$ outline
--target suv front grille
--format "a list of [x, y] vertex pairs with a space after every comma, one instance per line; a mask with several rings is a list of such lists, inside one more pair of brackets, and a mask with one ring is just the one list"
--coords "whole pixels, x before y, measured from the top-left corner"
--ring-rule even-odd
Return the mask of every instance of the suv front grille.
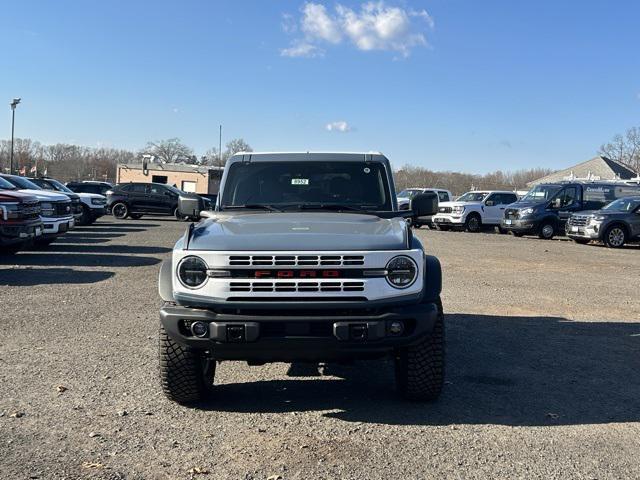
[[59, 217], [63, 217], [72, 214], [72, 206], [71, 201], [64, 201], [58, 202], [53, 203], [54, 209], [54, 216]]
[[588, 221], [588, 216], [583, 216], [575, 215], [569, 218], [568, 224], [572, 226], [586, 226], [586, 225]]
[[39, 218], [40, 213], [41, 209], [40, 210], [39, 202], [24, 202], [18, 205], [18, 218], [27, 220], [31, 219], [35, 219]]
[[72, 213], [77, 214], [81, 214], [82, 212], [82, 208], [81, 203], [79, 199], [73, 199], [71, 200], [72, 208]]
[[438, 213], [452, 213], [452, 207], [439, 207], [438, 211], [440, 212]]
[[229, 257], [229, 266], [345, 266], [364, 265], [364, 256], [360, 255], [233, 255]]
[[364, 291], [364, 282], [354, 281], [337, 281], [317, 282], [299, 281], [301, 282], [289, 281], [276, 281], [274, 282], [230, 282], [229, 286], [230, 292], [254, 292], [258, 293], [279, 292], [288, 292], [293, 293], [298, 292], [302, 293], [315, 292], [360, 292]]
[[507, 208], [505, 211], [505, 218], [508, 219], [518, 219], [519, 217], [519, 210], [514, 208]]

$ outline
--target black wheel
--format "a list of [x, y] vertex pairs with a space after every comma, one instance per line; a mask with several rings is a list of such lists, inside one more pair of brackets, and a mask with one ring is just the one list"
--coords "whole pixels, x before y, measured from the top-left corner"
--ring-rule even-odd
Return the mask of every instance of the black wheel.
[[93, 222], [91, 220], [92, 218], [90, 210], [86, 205], [81, 206], [82, 210], [82, 214], [80, 218], [78, 220], [78, 225], [88, 225]]
[[508, 230], [505, 229], [500, 226], [498, 226], [497, 229], [499, 234], [507, 234], [509, 233]]
[[590, 241], [590, 239], [578, 238], [574, 238], [572, 239], [575, 243], [582, 244], [588, 244]]
[[140, 214], [136, 214], [130, 213], [129, 216], [129, 218], [136, 220], [140, 219], [144, 215]]
[[452, 228], [448, 225], [437, 224], [437, 229], [443, 231], [448, 231]]
[[418, 344], [400, 349], [395, 361], [396, 373], [396, 383], [400, 395], [409, 400], [431, 401], [437, 399], [441, 393], [444, 384], [445, 362], [445, 334], [444, 315], [440, 303], [438, 316], [434, 329], [430, 336], [426, 338]]
[[620, 248], [626, 243], [627, 239], [627, 235], [626, 230], [623, 226], [619, 225], [612, 225], [606, 229], [605, 234], [604, 232], [603, 240], [606, 246], [612, 248]]
[[129, 211], [128, 207], [125, 203], [119, 202], [112, 206], [112, 213], [115, 218], [120, 219], [124, 219], [129, 215]]
[[212, 386], [215, 372], [215, 360], [206, 357], [198, 351], [187, 346], [183, 346], [173, 341], [167, 334], [163, 327], [159, 329], [159, 350], [160, 378], [163, 392], [169, 399], [182, 404], [188, 404], [198, 402], [205, 399]]
[[513, 231], [511, 232], [513, 236], [518, 237], [522, 237], [524, 233], [520, 232]]
[[465, 230], [469, 232], [476, 233], [480, 231], [482, 226], [481, 217], [477, 214], [473, 213], [468, 215], [464, 226]]
[[179, 221], [188, 221], [189, 219], [189, 217], [181, 214], [178, 208], [175, 208], [173, 212], [173, 216]]
[[422, 224], [418, 223], [414, 223], [413, 222], [412, 227], [417, 229], [421, 228]]
[[551, 221], [546, 221], [541, 224], [539, 228], [538, 233], [539, 238], [543, 239], [548, 240], [552, 239], [556, 233], [555, 225]]

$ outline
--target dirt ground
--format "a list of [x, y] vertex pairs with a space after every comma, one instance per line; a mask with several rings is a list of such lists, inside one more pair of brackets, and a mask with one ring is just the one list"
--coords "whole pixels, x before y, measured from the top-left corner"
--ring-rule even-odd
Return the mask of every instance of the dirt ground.
[[146, 218], [118, 223], [109, 217], [92, 226], [78, 228], [45, 250], [0, 257], [0, 479], [124, 479], [471, 479], [640, 479], [640, 246], [614, 250], [595, 245], [578, 245], [563, 239], [547, 241], [485, 233], [477, 234], [420, 230], [416, 233], [442, 262], [448, 343], [447, 383], [441, 399], [435, 404], [406, 403], [395, 396], [391, 365], [385, 362], [361, 363], [351, 367], [293, 368], [284, 363], [252, 368], [236, 361], [219, 365], [215, 398], [200, 408], [184, 408], [164, 399], [157, 380], [158, 268], [187, 225], [170, 220]]

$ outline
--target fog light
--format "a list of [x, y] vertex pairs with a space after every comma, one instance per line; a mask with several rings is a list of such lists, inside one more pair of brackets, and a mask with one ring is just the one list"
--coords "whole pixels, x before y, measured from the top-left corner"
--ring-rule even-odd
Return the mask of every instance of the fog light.
[[206, 323], [198, 321], [194, 322], [191, 326], [191, 330], [194, 335], [201, 338], [206, 336], [208, 331], [208, 327]]
[[403, 323], [399, 321], [394, 321], [390, 323], [389, 328], [389, 332], [390, 334], [395, 336], [400, 335], [403, 333], [404, 329]]

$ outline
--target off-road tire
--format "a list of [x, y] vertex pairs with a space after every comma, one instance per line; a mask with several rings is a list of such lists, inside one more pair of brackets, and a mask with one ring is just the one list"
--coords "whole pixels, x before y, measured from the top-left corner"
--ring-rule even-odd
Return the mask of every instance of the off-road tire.
[[498, 226], [497, 229], [498, 233], [504, 235], [509, 233], [508, 230], [507, 230], [500, 226]]
[[626, 229], [622, 225], [618, 224], [614, 224], [607, 228], [603, 236], [603, 241], [606, 246], [610, 248], [621, 248], [626, 242], [628, 237]]
[[432, 333], [418, 344], [400, 349], [395, 361], [396, 377], [396, 383], [399, 394], [407, 400], [432, 401], [437, 399], [441, 393], [444, 384], [445, 362], [445, 333], [444, 316], [440, 302], [438, 316]]
[[[163, 327], [159, 329], [159, 352], [160, 378], [163, 391], [167, 398], [181, 404], [192, 404], [204, 400], [210, 388], [206, 383], [202, 357], [199, 352], [187, 346], [183, 346], [173, 341], [167, 334]], [[213, 373], [210, 378], [212, 384]]]
[[444, 231], [448, 231], [452, 228], [450, 227], [452, 226], [446, 225], [437, 224], [437, 230]]
[[122, 202], [118, 202], [111, 207], [112, 215], [116, 218], [121, 220], [126, 218], [129, 214], [129, 210], [128, 206], [124, 203]]
[[521, 232], [511, 231], [513, 232], [511, 232], [514, 237], [519, 237], [517, 238], [523, 237], [524, 234]]
[[540, 226], [538, 230], [538, 234], [539, 238], [546, 240], [551, 240], [556, 234], [556, 227], [552, 222], [548, 221], [544, 221]]
[[476, 233], [480, 232], [482, 228], [482, 221], [480, 216], [476, 213], [472, 213], [467, 216], [465, 221], [464, 228], [467, 232]]

